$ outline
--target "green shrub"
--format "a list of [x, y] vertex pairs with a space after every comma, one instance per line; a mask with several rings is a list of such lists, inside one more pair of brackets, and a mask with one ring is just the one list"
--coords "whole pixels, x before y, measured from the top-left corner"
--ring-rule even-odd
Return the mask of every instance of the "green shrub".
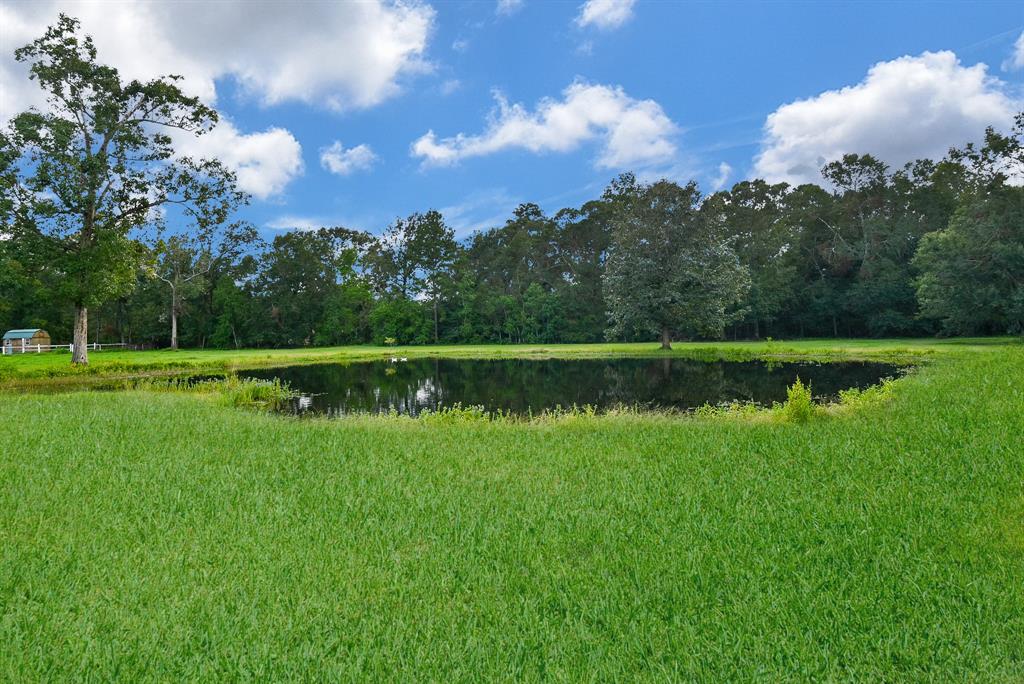
[[859, 408], [876, 405], [886, 402], [892, 397], [895, 381], [890, 378], [884, 378], [880, 384], [871, 386], [865, 389], [852, 388], [839, 391], [839, 404], [844, 407]]
[[188, 377], [166, 378], [143, 378], [124, 381], [118, 386], [122, 389], [131, 389], [162, 393], [169, 392], [180, 392], [213, 396], [217, 402], [227, 406], [266, 409], [275, 409], [280, 408], [300, 394], [278, 379], [264, 380], [252, 378], [240, 378], [234, 374], [222, 378], [198, 379]]
[[732, 401], [715, 405], [706, 403], [698, 407], [692, 411], [692, 415], [701, 418], [717, 418], [740, 417], [751, 418], [765, 411], [764, 408], [755, 402], [749, 401]]
[[475, 405], [463, 406], [460, 402], [448, 407], [443, 407], [435, 411], [424, 411], [419, 414], [419, 420], [428, 425], [440, 425], [457, 423], [490, 421], [503, 415], [499, 412], [493, 413], [486, 411], [483, 406]]
[[793, 385], [787, 388], [787, 398], [782, 410], [784, 418], [789, 422], [798, 423], [806, 423], [815, 412], [810, 385], [804, 385], [798, 376]]
[[222, 401], [230, 406], [264, 409], [274, 409], [279, 408], [295, 397], [297, 393], [290, 388], [288, 384], [276, 378], [272, 380], [260, 380], [249, 378], [240, 379], [233, 376], [222, 382]]

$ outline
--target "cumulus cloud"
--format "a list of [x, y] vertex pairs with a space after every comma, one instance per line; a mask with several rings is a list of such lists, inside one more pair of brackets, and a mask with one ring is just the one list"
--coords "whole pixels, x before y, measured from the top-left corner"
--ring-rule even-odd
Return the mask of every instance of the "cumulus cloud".
[[1011, 54], [1003, 64], [1002, 67], [1005, 71], [1011, 71], [1024, 68], [1024, 33], [1023, 31], [1014, 44]]
[[273, 127], [261, 132], [246, 134], [239, 131], [231, 121], [223, 118], [211, 132], [201, 136], [183, 135], [176, 136], [175, 143], [176, 150], [181, 154], [198, 158], [217, 158], [237, 173], [239, 187], [259, 199], [265, 199], [281, 193], [292, 180], [303, 173], [303, 164], [300, 144], [290, 132], [282, 128]]
[[340, 110], [372, 106], [397, 93], [402, 77], [429, 69], [424, 57], [435, 14], [431, 6], [415, 2], [393, 3], [376, 0], [355, 3], [328, 2], [308, 3], [298, 12], [288, 3], [233, 0], [200, 3], [150, 2], [143, 0], [120, 0], [115, 6], [102, 0], [83, 0], [74, 3], [48, 0], [0, 4], [0, 90], [3, 94], [0, 112], [5, 118], [38, 100], [36, 84], [28, 84], [23, 66], [13, 62], [13, 50], [41, 35], [61, 10], [81, 20], [84, 31], [94, 36], [101, 60], [117, 67], [124, 77], [146, 79], [173, 72], [184, 77], [183, 89], [207, 102], [216, 102], [216, 79], [234, 77], [246, 91], [267, 105], [293, 100]]
[[369, 145], [361, 144], [355, 147], [346, 149], [340, 141], [335, 141], [333, 144], [320, 150], [320, 156], [321, 166], [332, 173], [339, 175], [349, 175], [356, 171], [369, 169], [378, 158]]
[[5, 122], [15, 115], [31, 107], [45, 107], [45, 99], [37, 83], [29, 80], [28, 69], [14, 60], [13, 55], [14, 50], [26, 44], [39, 35], [33, 24], [16, 12], [13, 6], [0, 3], [0, 72], [0, 123]]
[[497, 0], [496, 11], [497, 15], [505, 15], [505, 16], [513, 14], [521, 9], [524, 3], [524, 0]]
[[730, 178], [733, 171], [732, 166], [725, 162], [719, 164], [717, 175], [711, 180], [711, 191], [716, 192], [724, 187]]
[[904, 57], [874, 65], [861, 83], [781, 106], [767, 118], [761, 151], [755, 161], [754, 174], [773, 182], [820, 182], [820, 166], [847, 153], [870, 153], [894, 167], [918, 158], [941, 158], [951, 146], [980, 138], [986, 126], [1006, 127], [1021, 104], [1010, 96], [1004, 83], [988, 75], [986, 64], [964, 67], [953, 52], [944, 51]]
[[487, 155], [510, 149], [524, 149], [535, 153], [572, 151], [585, 142], [600, 141], [601, 151], [596, 163], [599, 168], [618, 169], [666, 162], [676, 154], [673, 139], [678, 129], [654, 100], [634, 100], [619, 87], [574, 82], [564, 90], [561, 99], [546, 98], [531, 112], [519, 104], [511, 104], [499, 93], [495, 93], [497, 105], [484, 132], [477, 135], [460, 134], [441, 139], [431, 130], [412, 144], [411, 154], [429, 165], [450, 165], [467, 158]]
[[636, 0], [587, 0], [580, 8], [579, 13], [574, 22], [580, 27], [592, 26], [604, 30], [616, 29], [631, 19]]

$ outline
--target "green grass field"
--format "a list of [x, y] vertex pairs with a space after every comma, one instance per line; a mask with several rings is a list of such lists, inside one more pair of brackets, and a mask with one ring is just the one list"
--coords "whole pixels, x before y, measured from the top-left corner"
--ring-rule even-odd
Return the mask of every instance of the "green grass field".
[[140, 352], [105, 351], [90, 353], [90, 364], [84, 367], [72, 367], [68, 352], [0, 356], [0, 387], [43, 381], [75, 382], [92, 378], [124, 377], [194, 371], [215, 371], [298, 364], [371, 360], [398, 355], [408, 357], [439, 356], [449, 358], [570, 357], [626, 355], [672, 355], [703, 358], [748, 359], [752, 358], [889, 359], [913, 360], [937, 354], [975, 351], [1020, 344], [1020, 340], [1012, 338], [959, 338], [946, 340], [901, 339], [879, 340], [817, 340], [754, 342], [676, 343], [670, 352], [660, 351], [657, 344], [639, 343], [519, 345], [472, 345], [397, 347], [358, 346], [293, 349], [199, 350], [160, 350]]
[[[890, 401], [794, 424], [725, 417], [573, 415], [517, 423], [462, 419], [422, 421], [382, 417], [302, 421], [224, 407], [197, 396], [150, 392], [34, 394], [8, 389], [0, 403], [0, 681], [300, 680], [304, 681], [639, 680], [956, 681], [1024, 681], [1024, 345], [1005, 340], [901, 341], [677, 345], [676, 354], [914, 357], [924, 361], [918, 371], [895, 383]], [[96, 354], [90, 374], [304, 362], [394, 353], [381, 349]], [[650, 353], [652, 345], [398, 350], [403, 355]], [[66, 355], [0, 359], [7, 382], [61, 375]]]

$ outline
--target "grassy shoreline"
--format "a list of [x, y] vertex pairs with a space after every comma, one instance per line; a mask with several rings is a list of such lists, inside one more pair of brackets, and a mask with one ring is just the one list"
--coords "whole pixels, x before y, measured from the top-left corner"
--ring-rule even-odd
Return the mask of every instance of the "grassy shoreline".
[[[1018, 681], [1024, 671], [1024, 480], [1024, 345], [943, 343], [912, 345], [928, 363], [893, 385], [889, 399], [797, 424], [702, 417], [682, 421], [659, 415], [567, 415], [529, 422], [388, 419], [288, 420], [168, 392], [6, 394], [0, 410], [0, 679], [5, 681], [104, 680], [582, 680]], [[864, 345], [887, 355], [893, 346]]]
[[267, 367], [323, 363], [369, 361], [398, 356], [410, 358], [436, 357], [453, 358], [580, 358], [604, 356], [673, 356], [683, 358], [734, 360], [772, 359], [785, 360], [878, 360], [911, 363], [939, 354], [982, 350], [1022, 344], [1021, 338], [959, 338], [945, 340], [919, 339], [865, 340], [861, 339], [740, 342], [677, 342], [671, 351], [661, 351], [655, 343], [580, 344], [544, 345], [473, 345], [401, 347], [379, 347], [363, 346], [295, 349], [198, 350], [127, 352], [98, 352], [91, 354], [88, 367], [72, 367], [67, 353], [29, 354], [0, 357], [0, 390], [42, 383], [61, 385], [96, 379], [104, 380], [198, 372], [219, 372]]

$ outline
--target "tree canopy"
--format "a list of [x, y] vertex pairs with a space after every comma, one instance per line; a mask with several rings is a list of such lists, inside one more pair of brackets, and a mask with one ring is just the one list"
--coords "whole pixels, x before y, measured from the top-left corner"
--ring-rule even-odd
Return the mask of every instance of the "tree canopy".
[[700, 194], [694, 182], [683, 187], [667, 181], [639, 186], [632, 176], [626, 175], [612, 183], [606, 196], [617, 205], [611, 225], [612, 237], [604, 281], [611, 324], [608, 333], [610, 338], [659, 336], [663, 348], [668, 349], [673, 336], [694, 337], [721, 337], [728, 323], [738, 316], [735, 307], [749, 290], [749, 270], [740, 263], [731, 243], [717, 201], [700, 205]]
[[29, 247], [24, 251], [59, 273], [55, 295], [75, 307], [74, 362], [87, 363], [87, 309], [131, 293], [144, 252], [130, 234], [153, 220], [162, 208], [173, 205], [205, 222], [214, 220], [224, 194], [234, 192], [234, 177], [218, 162], [175, 157], [171, 130], [200, 135], [217, 123], [217, 112], [179, 90], [176, 75], [149, 81], [122, 82], [117, 70], [100, 62], [91, 37], [78, 37], [78, 21], [62, 14], [42, 37], [15, 51], [16, 60], [29, 63], [31, 76], [46, 94], [47, 108], [15, 115], [0, 138], [5, 225], [15, 238]]

